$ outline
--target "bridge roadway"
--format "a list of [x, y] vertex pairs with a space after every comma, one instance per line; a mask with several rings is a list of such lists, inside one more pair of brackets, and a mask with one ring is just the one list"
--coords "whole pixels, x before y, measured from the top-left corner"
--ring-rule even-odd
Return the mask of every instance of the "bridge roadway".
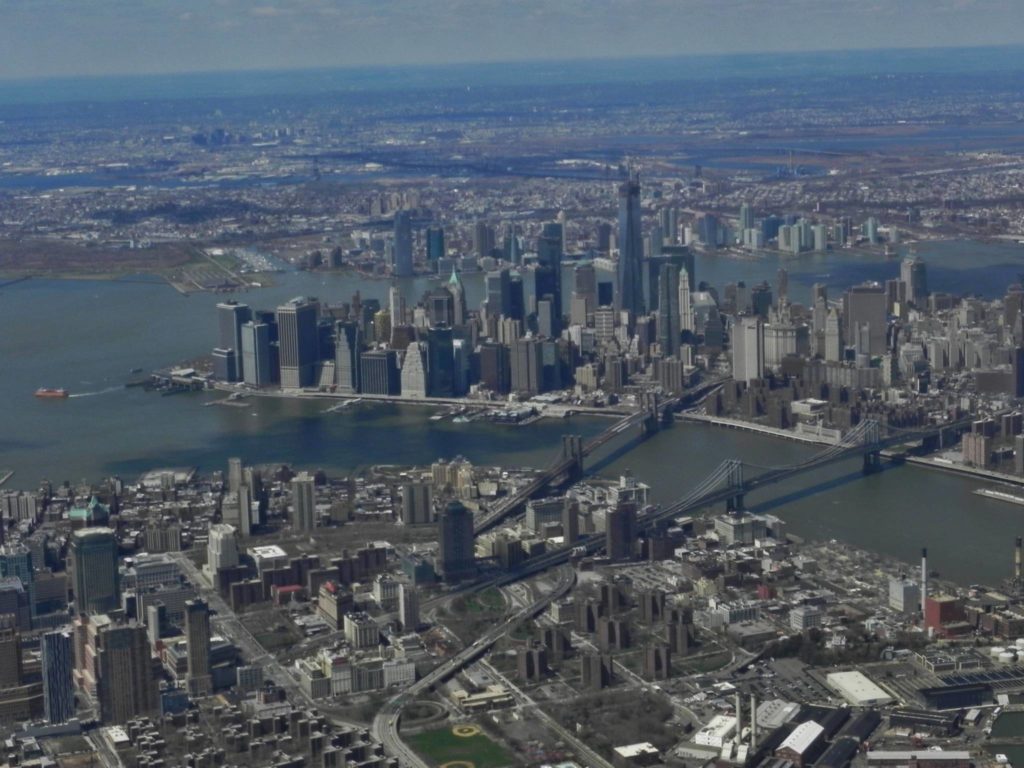
[[[427, 764], [402, 741], [398, 733], [401, 711], [407, 705], [436, 685], [444, 681], [483, 656], [496, 641], [521, 622], [542, 613], [551, 603], [569, 593], [575, 582], [575, 571], [565, 567], [559, 575], [558, 581], [553, 589], [513, 615], [504, 622], [493, 627], [472, 644], [436, 668], [385, 704], [374, 718], [371, 728], [373, 739], [384, 745], [386, 753], [399, 759], [399, 765], [411, 768], [427, 768]], [[488, 586], [513, 582], [522, 577], [508, 578], [510, 574], [487, 581]]]

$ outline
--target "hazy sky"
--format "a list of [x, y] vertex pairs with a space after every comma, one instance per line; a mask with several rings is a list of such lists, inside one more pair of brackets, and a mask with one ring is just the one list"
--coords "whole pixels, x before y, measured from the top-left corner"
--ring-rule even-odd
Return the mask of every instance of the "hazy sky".
[[0, 78], [60, 75], [376, 65], [472, 61], [546, 59], [863, 48], [996, 45], [1024, 43], [1024, 0], [0, 0]]

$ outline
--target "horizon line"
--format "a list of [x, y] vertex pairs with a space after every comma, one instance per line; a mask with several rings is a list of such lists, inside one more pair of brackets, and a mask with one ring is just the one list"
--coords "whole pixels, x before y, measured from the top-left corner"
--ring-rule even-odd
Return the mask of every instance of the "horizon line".
[[181, 69], [81, 74], [69, 73], [25, 76], [0, 74], [0, 85], [65, 80], [86, 80], [112, 78], [134, 78], [253, 74], [262, 73], [344, 72], [398, 71], [408, 69], [436, 69], [452, 67], [525, 65], [536, 64], [579, 64], [624, 62], [628, 61], [647, 62], [690, 59], [694, 60], [730, 57], [766, 57], [809, 56], [873, 53], [1007, 50], [1012, 49], [1024, 49], [1024, 42], [984, 45], [980, 44], [948, 46], [913, 45], [896, 47], [889, 46], [830, 49], [733, 51], [695, 53], [679, 53], [589, 56], [478, 59], [455, 59], [447, 62], [435, 61], [412, 62], [397, 64], [335, 64], [264, 67], [259, 66], [216, 69]]

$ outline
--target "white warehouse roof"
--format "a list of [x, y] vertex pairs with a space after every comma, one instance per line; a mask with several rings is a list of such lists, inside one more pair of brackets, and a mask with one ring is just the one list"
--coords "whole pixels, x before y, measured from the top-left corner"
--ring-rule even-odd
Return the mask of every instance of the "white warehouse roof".
[[788, 749], [793, 751], [796, 755], [803, 755], [807, 750], [824, 732], [824, 728], [819, 724], [813, 721], [807, 721], [796, 727], [779, 747], [779, 751]]
[[885, 705], [893, 702], [893, 698], [859, 671], [830, 673], [826, 677], [827, 684], [845, 699], [851, 705], [858, 706]]

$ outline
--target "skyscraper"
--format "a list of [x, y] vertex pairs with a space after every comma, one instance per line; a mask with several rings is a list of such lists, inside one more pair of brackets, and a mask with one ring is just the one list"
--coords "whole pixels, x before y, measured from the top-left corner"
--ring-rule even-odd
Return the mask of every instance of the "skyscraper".
[[337, 322], [336, 329], [335, 356], [335, 374], [338, 391], [345, 394], [354, 394], [360, 392], [360, 354], [361, 340], [358, 323], [349, 321]]
[[425, 343], [413, 342], [407, 347], [401, 371], [401, 393], [404, 397], [423, 398], [427, 397], [427, 372], [426, 359], [423, 347]]
[[245, 383], [258, 388], [268, 386], [272, 381], [272, 355], [271, 350], [270, 327], [264, 323], [246, 322], [241, 328], [241, 357], [242, 373]]
[[452, 271], [446, 288], [452, 297], [452, 325], [455, 327], [461, 327], [465, 324], [468, 315], [465, 294], [465, 290], [461, 279], [453, 264]]
[[145, 626], [132, 623], [121, 625], [111, 624], [101, 628], [96, 637], [97, 664], [96, 689], [100, 707], [100, 720], [105, 724], [123, 724], [136, 717], [154, 714], [158, 707], [158, 693]]
[[305, 532], [312, 532], [316, 526], [315, 487], [314, 478], [307, 473], [303, 472], [295, 476], [291, 482], [293, 509], [293, 516], [292, 523], [295, 530]]
[[835, 307], [827, 309], [824, 332], [825, 338], [825, 360], [828, 362], [838, 362], [842, 360], [843, 354], [842, 330], [839, 315]]
[[679, 304], [680, 292], [680, 272], [679, 267], [671, 263], [663, 263], [660, 268], [659, 287], [659, 297], [657, 315], [657, 327], [659, 344], [663, 357], [674, 356], [678, 354], [680, 343], [680, 308]]
[[434, 262], [445, 257], [446, 253], [445, 246], [445, 234], [443, 228], [439, 226], [432, 226], [427, 229], [427, 257], [429, 261]]
[[475, 574], [475, 557], [472, 513], [460, 502], [452, 500], [441, 512], [438, 519], [438, 553], [435, 569], [444, 581], [456, 581]]
[[114, 531], [108, 528], [97, 527], [77, 530], [72, 533], [69, 558], [71, 567], [75, 606], [79, 612], [102, 613], [115, 609], [119, 603], [119, 586], [117, 560], [117, 544]]
[[419, 600], [419, 596], [415, 586], [407, 583], [401, 583], [399, 586], [399, 617], [401, 624], [402, 630], [406, 632], [415, 632], [418, 628], [420, 623]]
[[906, 286], [906, 293], [908, 302], [918, 307], [925, 307], [928, 296], [926, 264], [917, 254], [903, 260], [901, 264], [901, 280]]
[[283, 388], [298, 388], [311, 386], [315, 383], [316, 365], [319, 358], [318, 325], [319, 303], [314, 299], [297, 297], [278, 307], [277, 316], [280, 351], [280, 381]]
[[[886, 348], [888, 298], [884, 287], [877, 283], [867, 283], [851, 287], [845, 297], [845, 338], [857, 346], [857, 353], [875, 356], [882, 355]], [[858, 341], [865, 336], [861, 329], [867, 325], [867, 344]]]
[[72, 634], [67, 628], [43, 634], [41, 641], [41, 670], [43, 685], [45, 719], [52, 724], [58, 724], [66, 722], [75, 716], [75, 705], [73, 683], [74, 649]]
[[537, 245], [538, 265], [536, 273], [536, 300], [548, 299], [551, 303], [551, 336], [557, 336], [561, 330], [562, 306], [562, 294], [561, 281], [564, 233], [562, 224], [555, 222], [544, 223]]
[[26, 545], [19, 543], [0, 545], [0, 577], [17, 577], [21, 582], [25, 593], [28, 597], [30, 616], [36, 615], [35, 595], [34, 565], [32, 553]]
[[216, 576], [219, 571], [237, 566], [239, 562], [238, 546], [235, 536], [236, 529], [228, 524], [218, 523], [210, 526], [207, 547], [207, 572], [211, 579], [215, 583]]
[[636, 503], [629, 501], [624, 501], [619, 503], [612, 509], [608, 510], [606, 517], [606, 550], [609, 558], [613, 560], [631, 559], [636, 536]]
[[206, 696], [212, 694], [212, 679], [210, 673], [210, 613], [208, 603], [200, 597], [185, 602], [185, 632], [187, 644], [187, 679], [189, 695], [193, 697]]
[[749, 382], [763, 377], [765, 365], [764, 344], [764, 327], [761, 318], [756, 316], [744, 316], [736, 319], [733, 325], [732, 338], [732, 350], [733, 378], [737, 381]]
[[242, 360], [243, 348], [242, 326], [253, 318], [249, 306], [232, 301], [217, 303], [217, 309], [219, 328], [219, 341], [218, 348], [225, 350], [232, 349], [235, 354], [236, 365], [232, 381], [242, 380], [245, 372]]
[[747, 203], [742, 203], [739, 210], [739, 230], [746, 230], [754, 227], [754, 215], [753, 208]]
[[486, 274], [485, 278], [487, 314], [494, 317], [507, 316], [511, 315], [511, 285], [509, 269], [503, 268]]
[[427, 357], [427, 394], [431, 397], [444, 397], [449, 398], [455, 396], [453, 330], [448, 327], [433, 327], [428, 330]]
[[540, 394], [543, 390], [543, 349], [539, 339], [530, 337], [512, 340], [510, 358], [510, 383], [512, 391], [531, 394]]
[[642, 267], [643, 253], [642, 227], [640, 201], [640, 182], [637, 176], [631, 175], [629, 179], [619, 186], [619, 234], [618, 238], [619, 258], [617, 269], [617, 286], [616, 309], [629, 311], [634, 318], [644, 312]]
[[395, 213], [394, 225], [393, 274], [397, 277], [408, 277], [413, 275], [413, 250], [411, 221], [408, 211], [400, 210]]
[[678, 302], [680, 321], [680, 329], [681, 333], [689, 333], [691, 336], [695, 331], [695, 316], [692, 301], [692, 296], [688, 270], [683, 269], [680, 273], [679, 280]]
[[0, 614], [0, 689], [15, 687], [22, 684], [23, 672], [23, 664], [21, 644], [21, 634], [17, 626], [16, 619], [13, 614]]

